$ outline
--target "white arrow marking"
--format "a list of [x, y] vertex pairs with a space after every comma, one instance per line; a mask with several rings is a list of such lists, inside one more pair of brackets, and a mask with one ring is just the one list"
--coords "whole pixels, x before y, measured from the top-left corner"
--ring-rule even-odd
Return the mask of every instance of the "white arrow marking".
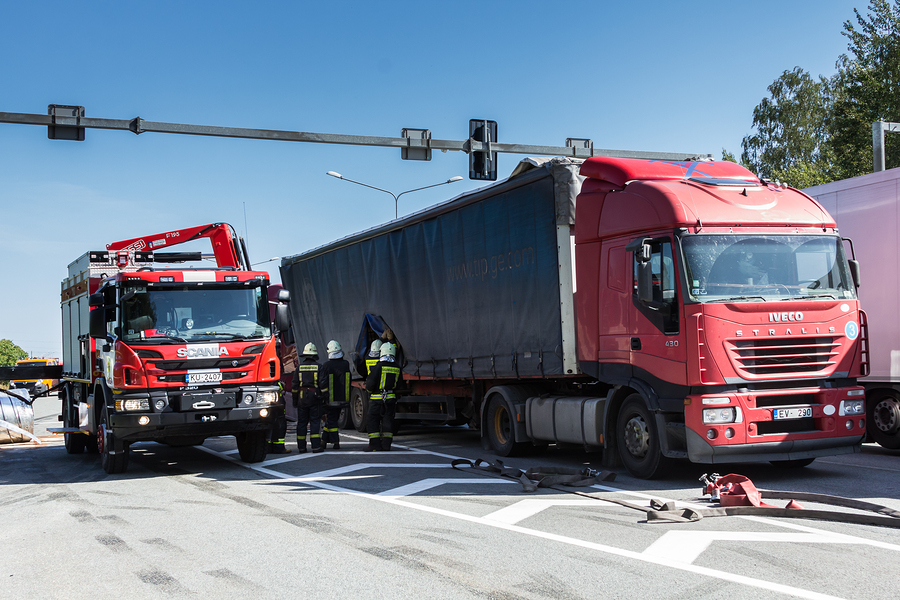
[[690, 564], [715, 541], [762, 542], [805, 543], [832, 543], [843, 544], [860, 543], [838, 535], [831, 535], [819, 533], [790, 533], [715, 531], [669, 531], [648, 547], [642, 554], [649, 557], [656, 557]]
[[402, 497], [422, 492], [444, 484], [492, 484], [496, 483], [503, 484], [516, 483], [518, 482], [499, 480], [488, 480], [482, 477], [477, 479], [466, 479], [462, 478], [446, 479], [429, 478], [379, 493], [378, 496], [397, 497]]
[[514, 524], [553, 506], [573, 506], [588, 507], [611, 506], [611, 503], [596, 500], [582, 499], [526, 499], [486, 515], [482, 518], [503, 523]]

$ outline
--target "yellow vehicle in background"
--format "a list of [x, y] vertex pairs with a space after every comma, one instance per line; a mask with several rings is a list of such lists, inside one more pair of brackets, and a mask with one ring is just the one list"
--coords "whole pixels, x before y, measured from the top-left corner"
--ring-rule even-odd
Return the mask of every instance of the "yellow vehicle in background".
[[[28, 380], [12, 380], [10, 384], [12, 388], [26, 389], [32, 397], [43, 393], [59, 384], [59, 379], [30, 379]], [[33, 357], [16, 361], [16, 366], [40, 366], [57, 365], [61, 364], [58, 358]]]

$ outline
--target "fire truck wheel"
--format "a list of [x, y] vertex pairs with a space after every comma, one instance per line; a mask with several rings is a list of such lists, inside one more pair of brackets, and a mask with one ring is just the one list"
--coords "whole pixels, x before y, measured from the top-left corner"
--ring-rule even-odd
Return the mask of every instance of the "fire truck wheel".
[[101, 421], [97, 437], [97, 443], [98, 451], [101, 457], [101, 464], [105, 472], [109, 474], [116, 474], [125, 472], [127, 470], [129, 455], [129, 445], [117, 440], [113, 431], [108, 426], [109, 419], [106, 409], [104, 409], [101, 417]]
[[342, 408], [338, 418], [338, 429], [342, 430], [344, 429], [348, 429], [354, 426], [353, 423], [350, 411], [350, 408]]
[[885, 448], [895, 450], [900, 448], [900, 400], [890, 392], [880, 392], [872, 395], [871, 399], [866, 398], [867, 410], [868, 430], [875, 442]]
[[366, 433], [367, 429], [366, 419], [368, 406], [368, 392], [355, 387], [351, 389], [350, 408], [350, 414], [353, 425], [359, 433]]
[[268, 447], [267, 430], [259, 430], [257, 431], [241, 432], [236, 435], [236, 439], [240, 457], [243, 462], [250, 463], [256, 463], [264, 460], [267, 452]]
[[[78, 433], [64, 433], [64, 444], [68, 454], [82, 454], [86, 449], [89, 439], [86, 434]], [[71, 391], [68, 385], [58, 392], [62, 403], [63, 427], [74, 427], [76, 420], [72, 418], [72, 407], [69, 406], [68, 398], [70, 397]]]
[[632, 394], [626, 398], [618, 414], [616, 433], [619, 454], [625, 467], [633, 476], [643, 479], [651, 479], [662, 474], [663, 468], [667, 462], [660, 452], [658, 432], [655, 421], [646, 406], [642, 397], [638, 394]]
[[490, 398], [485, 425], [486, 433], [492, 447], [499, 456], [515, 456], [523, 453], [529, 444], [520, 442], [516, 444], [514, 436], [514, 417], [506, 401], [500, 393], [493, 393]]

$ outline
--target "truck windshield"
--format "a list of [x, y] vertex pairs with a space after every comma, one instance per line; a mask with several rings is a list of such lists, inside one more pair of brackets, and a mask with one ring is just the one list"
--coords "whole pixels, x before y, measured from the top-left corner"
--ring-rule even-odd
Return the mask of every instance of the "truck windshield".
[[826, 298], [851, 299], [856, 297], [855, 288], [852, 281], [840, 238], [836, 236], [818, 235], [702, 235], [682, 236], [681, 242], [685, 257], [689, 296], [694, 302], [759, 301]]
[[182, 343], [189, 341], [238, 339], [264, 337], [271, 334], [268, 308], [263, 288], [217, 289], [186, 286], [159, 289], [137, 288], [127, 288], [122, 296], [121, 327], [123, 340], [132, 342], [152, 339], [154, 343], [167, 339]]

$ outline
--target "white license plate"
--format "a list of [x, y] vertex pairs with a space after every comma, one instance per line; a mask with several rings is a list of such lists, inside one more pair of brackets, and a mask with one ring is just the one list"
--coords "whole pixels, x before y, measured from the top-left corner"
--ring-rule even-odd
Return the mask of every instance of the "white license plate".
[[194, 384], [217, 383], [222, 381], [222, 372], [200, 372], [192, 373], [188, 372], [185, 380], [187, 384]]
[[805, 407], [803, 408], [798, 408], [776, 409], [773, 410], [773, 418], [777, 420], [788, 419], [810, 418], [813, 416], [812, 411], [812, 407]]

